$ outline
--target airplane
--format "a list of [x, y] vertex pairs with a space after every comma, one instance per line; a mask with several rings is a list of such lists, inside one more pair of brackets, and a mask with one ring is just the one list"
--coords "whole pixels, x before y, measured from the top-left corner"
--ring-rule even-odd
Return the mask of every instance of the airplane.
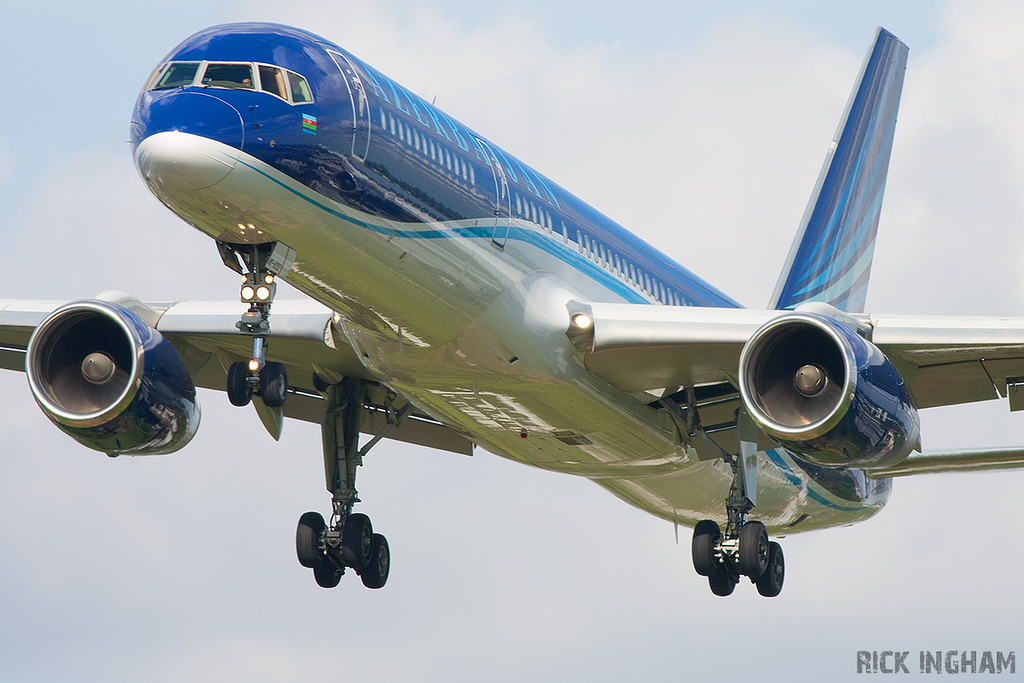
[[[285, 417], [320, 424], [331, 513], [305, 512], [296, 528], [296, 554], [320, 587], [334, 588], [350, 568], [373, 590], [386, 585], [391, 561], [387, 540], [360, 511], [356, 477], [364, 456], [385, 438], [471, 456], [476, 448], [529, 465], [588, 478], [630, 504], [675, 524], [693, 527], [691, 562], [715, 595], [728, 596], [745, 576], [764, 597], [781, 594], [786, 562], [776, 536], [855, 523], [877, 514], [889, 499], [892, 478], [932, 472], [1006, 469], [1024, 466], [1024, 448], [922, 453], [918, 409], [984, 400], [1006, 399], [1011, 412], [1024, 407], [1024, 319], [865, 314], [864, 305], [908, 52], [907, 46], [881, 27], [874, 36], [778, 281], [765, 309], [748, 309], [512, 155], [342, 48], [312, 33], [273, 23], [215, 25], [186, 39], [159, 63], [139, 94], [130, 125], [135, 167], [157, 200], [213, 241], [224, 263], [241, 277], [240, 301], [147, 302], [113, 290], [79, 301], [0, 300], [0, 367], [23, 372], [43, 414], [77, 442], [110, 456], [167, 454], [185, 447], [200, 426], [197, 387], [224, 391], [234, 406], [252, 405], [266, 430], [279, 440]], [[274, 301], [281, 279], [307, 298]]]

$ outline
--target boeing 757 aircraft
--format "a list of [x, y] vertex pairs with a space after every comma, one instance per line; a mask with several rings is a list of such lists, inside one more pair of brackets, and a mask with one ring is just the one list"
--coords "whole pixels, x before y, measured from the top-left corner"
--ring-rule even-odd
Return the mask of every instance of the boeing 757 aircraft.
[[[321, 424], [330, 516], [308, 511], [298, 522], [295, 550], [321, 587], [335, 587], [349, 568], [371, 589], [385, 586], [390, 566], [388, 543], [359, 509], [356, 476], [364, 454], [387, 438], [469, 455], [477, 448], [530, 465], [589, 478], [624, 501], [674, 523], [693, 526], [692, 561], [716, 595], [729, 595], [745, 575], [765, 597], [781, 593], [785, 570], [782, 548], [768, 537], [847, 524], [870, 518], [886, 504], [893, 477], [940, 471], [1024, 467], [1024, 450], [921, 453], [919, 409], [1000, 398], [1014, 411], [1024, 407], [1024, 318], [870, 315], [863, 312], [908, 50], [892, 33], [877, 30], [778, 281], [764, 309], [749, 310], [501, 148], [333, 43], [306, 31], [279, 25], [248, 23], [209, 27], [172, 50], [142, 87], [130, 124], [136, 168], [157, 200], [212, 240], [225, 265], [240, 274], [240, 301], [142, 302], [120, 291], [72, 302], [0, 300], [0, 367], [26, 372], [32, 394], [50, 420], [79, 443], [111, 456], [171, 453], [187, 445], [200, 424], [196, 387], [226, 391], [231, 404], [254, 407], [266, 430], [279, 439], [285, 417]], [[273, 303], [281, 279], [309, 297]]]

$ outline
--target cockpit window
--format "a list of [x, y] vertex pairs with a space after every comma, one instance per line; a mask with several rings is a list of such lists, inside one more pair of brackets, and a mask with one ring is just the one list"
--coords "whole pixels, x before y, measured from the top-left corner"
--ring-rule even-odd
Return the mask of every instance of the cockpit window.
[[195, 85], [205, 87], [235, 89], [256, 90], [268, 93], [294, 104], [313, 103], [313, 96], [307, 80], [303, 76], [273, 65], [231, 62], [168, 62], [157, 68], [147, 83], [147, 89], [163, 89]]
[[238, 89], [255, 89], [252, 64], [232, 64], [208, 63], [202, 79], [202, 86]]
[[312, 102], [313, 99], [306, 79], [299, 75], [292, 72], [288, 72], [289, 83], [291, 87], [292, 101], [296, 103], [303, 103]]
[[265, 92], [271, 93], [283, 99], [287, 100], [287, 92], [283, 75], [280, 69], [276, 67], [264, 65], [259, 65], [258, 69], [260, 78], [261, 89]]
[[200, 64], [199, 62], [181, 62], [177, 63], [170, 63], [154, 85], [152, 89], [158, 89], [178, 87], [184, 87], [192, 84]]

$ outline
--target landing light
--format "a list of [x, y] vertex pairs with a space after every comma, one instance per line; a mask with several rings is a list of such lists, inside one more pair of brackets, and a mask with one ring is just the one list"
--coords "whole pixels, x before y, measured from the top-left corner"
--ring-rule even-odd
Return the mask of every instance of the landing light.
[[274, 280], [274, 276], [270, 274], [267, 274], [264, 279], [265, 283], [268, 285], [273, 284]]
[[585, 330], [590, 328], [592, 324], [592, 320], [588, 315], [581, 313], [572, 316], [572, 321], [575, 326], [581, 330]]
[[242, 287], [241, 292], [241, 297], [243, 301], [248, 301], [253, 299], [256, 293], [253, 287], [247, 285]]
[[265, 286], [261, 286], [256, 289], [256, 297], [261, 301], [265, 301], [269, 299], [271, 294], [269, 287]]
[[260, 367], [260, 361], [255, 359], [251, 359], [248, 363], [248, 369], [253, 372], [259, 371]]

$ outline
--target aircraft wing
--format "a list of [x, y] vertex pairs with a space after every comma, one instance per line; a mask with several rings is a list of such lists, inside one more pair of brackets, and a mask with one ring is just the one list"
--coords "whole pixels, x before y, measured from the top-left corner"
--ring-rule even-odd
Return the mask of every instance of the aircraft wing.
[[921, 474], [1000, 470], [1024, 468], [1024, 448], [1008, 449], [960, 450], [913, 454], [897, 466], [867, 472], [867, 477], [876, 479], [907, 476]]
[[[315, 387], [314, 374], [331, 384], [345, 377], [366, 379], [373, 382], [374, 378], [361, 362], [329, 309], [312, 300], [300, 300], [279, 300], [274, 304], [267, 358], [285, 364], [291, 390], [281, 414], [276, 414], [258, 401], [252, 401], [260, 418], [274, 438], [280, 437], [283, 417], [322, 424], [327, 402]], [[196, 387], [225, 391], [228, 367], [234, 362], [250, 358], [252, 346], [251, 338], [239, 333], [235, 326], [246, 305], [236, 301], [214, 301], [144, 304], [123, 293], [105, 292], [98, 297], [128, 309], [166, 337], [176, 349], [190, 372]], [[42, 300], [0, 300], [0, 368], [24, 372], [26, 350], [32, 332], [49, 314], [67, 302]], [[400, 425], [387, 433], [388, 438], [466, 454], [472, 454], [472, 444], [463, 436], [414, 409]], [[371, 383], [367, 412], [362, 425], [364, 433], [376, 434], [386, 423], [385, 398], [387, 388]]]
[[[594, 323], [585, 343], [585, 367], [603, 380], [625, 392], [660, 391], [734, 380], [742, 347], [762, 325], [791, 311], [683, 307], [571, 302], [569, 314], [586, 313]], [[1024, 409], [1024, 317], [843, 315], [844, 320], [882, 350], [900, 371], [918, 409], [1010, 397], [1010, 410]], [[817, 310], [812, 303], [796, 310]]]
[[[583, 354], [584, 364], [593, 374], [624, 392], [645, 395], [650, 403], [673, 401], [686, 409], [685, 387], [695, 387], [694, 397], [705, 427], [727, 450], [735, 439], [735, 412], [740, 406], [738, 391], [739, 358], [745, 344], [766, 323], [793, 311], [705, 308], [620, 304], [569, 302], [570, 319], [583, 312], [592, 322], [584, 332], [570, 327], [569, 336]], [[849, 314], [812, 302], [796, 310], [832, 316], [859, 332], [888, 356], [906, 383], [917, 409], [1003, 398], [1007, 399], [1010, 411], [1024, 410], [1024, 317], [910, 316]], [[879, 472], [876, 476], [902, 476], [924, 472], [1001, 469], [1024, 466], [1024, 450], [966, 451], [912, 455], [902, 466]]]

